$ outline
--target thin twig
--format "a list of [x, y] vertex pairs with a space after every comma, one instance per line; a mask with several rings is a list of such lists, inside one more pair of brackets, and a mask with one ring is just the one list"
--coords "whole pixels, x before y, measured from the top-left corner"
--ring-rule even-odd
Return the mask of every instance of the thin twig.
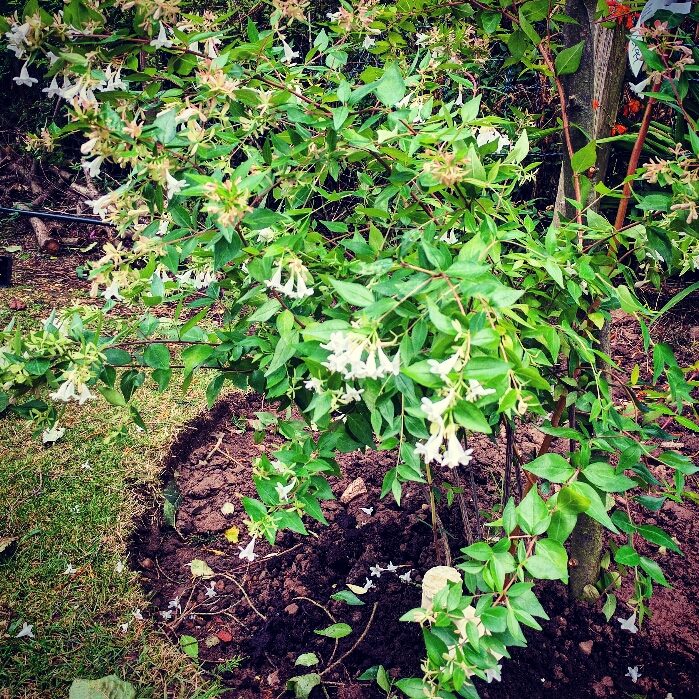
[[254, 605], [250, 599], [246, 592], [242, 586], [235, 578], [231, 576], [226, 574], [222, 574], [223, 577], [233, 582], [240, 590], [244, 596], [250, 606], [255, 613], [266, 622], [267, 617], [260, 612]]
[[340, 663], [354, 651], [365, 638], [373, 621], [378, 606], [378, 602], [375, 602], [368, 622], [362, 634], [352, 647], [336, 661], [320, 673], [321, 676]]

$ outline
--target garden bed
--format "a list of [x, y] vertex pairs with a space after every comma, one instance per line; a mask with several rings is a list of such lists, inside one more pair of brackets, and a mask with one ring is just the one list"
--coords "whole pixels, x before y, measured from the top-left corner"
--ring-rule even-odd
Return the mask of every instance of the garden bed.
[[[237, 555], [249, 540], [240, 496], [255, 496], [251, 475], [252, 458], [273, 451], [279, 440], [271, 435], [256, 445], [251, 424], [262, 405], [258, 396], [236, 394], [193, 423], [172, 448], [165, 477], [171, 495], [175, 484], [182, 497], [177, 513], [177, 530], [165, 524], [159, 503], [138, 534], [132, 552], [132, 563], [140, 569], [154, 606], [148, 611], [177, 644], [183, 634], [198, 639], [198, 657], [206, 671], [218, 676], [232, 689], [222, 696], [239, 699], [293, 697], [285, 688], [288, 678], [316, 671], [322, 674], [323, 686], [312, 690], [311, 699], [327, 694], [338, 699], [386, 696], [375, 683], [356, 679], [368, 668], [382, 664], [393, 678], [419, 676], [424, 647], [418, 625], [397, 621], [404, 612], [420, 605], [422, 574], [436, 563], [425, 486], [413, 483], [405, 485], [400, 509], [391, 496], [379, 499], [384, 474], [396, 457], [383, 451], [341, 456], [343, 477], [329, 480], [336, 499], [323, 504], [328, 527], [310, 521], [308, 537], [288, 532], [279, 534], [274, 549], [258, 539], [255, 549], [258, 557], [250, 565]], [[621, 629], [617, 617], [629, 618], [631, 610], [621, 603], [609, 624], [598, 607], [568, 600], [563, 584], [544, 583], [540, 599], [550, 618], [541, 632], [528, 631], [529, 648], [512, 650], [513, 660], [503, 662], [502, 682], [476, 683], [483, 699], [557, 697], [563, 694], [574, 698], [639, 696], [657, 699], [695, 697], [699, 685], [696, 590], [699, 583], [699, 508], [689, 500], [682, 505], [669, 501], [645, 522], [663, 527], [680, 543], [684, 556], [659, 554], [656, 546], [641, 544], [640, 551], [659, 560], [673, 589], [658, 588], [650, 604], [652, 615], [635, 636]], [[504, 465], [504, 449], [484, 437], [470, 442], [478, 458], [474, 474], [481, 512], [498, 506], [500, 494], [491, 469]], [[636, 362], [646, 371], [642, 342], [633, 320], [619, 317], [614, 325], [614, 357], [630, 370]], [[696, 353], [692, 314], [659, 330], [689, 358]], [[465, 540], [458, 506], [443, 499], [438, 509], [444, 527], [453, 535], [448, 544], [455, 561]], [[364, 606], [353, 606], [330, 598], [349, 584], [363, 586], [368, 578], [375, 584], [361, 598]], [[676, 449], [693, 459], [699, 454], [699, 437], [674, 425], [667, 427], [677, 438]], [[525, 425], [516, 434], [519, 453], [528, 455], [536, 448], [537, 431]], [[353, 632], [336, 643], [314, 632], [335, 622], [349, 624]], [[188, 564], [196, 559], [205, 561], [217, 575], [206, 581], [191, 576]], [[343, 504], [340, 499], [352, 482], [360, 477], [367, 491]], [[311, 668], [293, 664], [302, 653], [315, 653], [320, 663]], [[372, 578], [370, 568], [391, 564], [399, 568]], [[232, 544], [223, 533], [233, 527], [240, 529], [240, 541]], [[637, 667], [641, 675], [635, 684], [627, 674], [630, 667]], [[236, 511], [225, 516], [221, 510], [225, 503], [233, 503]], [[452, 480], [449, 470], [436, 475], [439, 482]], [[660, 478], [668, 476], [660, 466], [653, 475]], [[411, 582], [398, 578], [411, 570]], [[214, 596], [205, 592], [213, 582]]]

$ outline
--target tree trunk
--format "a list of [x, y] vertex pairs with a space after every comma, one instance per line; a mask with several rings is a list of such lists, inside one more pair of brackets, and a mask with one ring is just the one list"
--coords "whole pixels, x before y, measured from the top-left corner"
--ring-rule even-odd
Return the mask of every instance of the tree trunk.
[[[568, 0], [566, 12], [580, 24], [565, 24], [563, 33], [566, 47], [585, 41], [580, 67], [576, 73], [562, 77], [571, 125], [571, 139], [574, 152], [578, 151], [589, 142], [587, 135], [594, 140], [610, 136], [612, 127], [615, 122], [622, 91], [626, 64], [626, 49], [627, 41], [624, 28], [621, 24], [610, 30], [594, 23], [594, 16], [597, 4], [594, 0]], [[564, 198], [574, 199], [572, 171], [567, 153], [564, 153], [555, 209], [556, 215], [561, 214], [569, 219], [575, 218], [575, 210]], [[599, 199], [592, 188], [605, 179], [611, 147], [610, 143], [597, 146], [597, 162], [589, 182], [591, 186], [585, 204], [597, 211], [599, 207]]]
[[[624, 28], [618, 24], [614, 29], [607, 29], [595, 23], [594, 16], [598, 4], [596, 0], [567, 0], [566, 13], [578, 22], [564, 25], [564, 40], [566, 48], [586, 41], [578, 72], [562, 78], [571, 126], [572, 151], [577, 152], [590, 141], [608, 136], [615, 121], [622, 90], [626, 63], [626, 39]], [[571, 560], [576, 563], [570, 567], [569, 590], [574, 598], [588, 597], [589, 586], [594, 586], [599, 576], [603, 540], [602, 525], [585, 514], [581, 514], [571, 536]], [[598, 212], [601, 200], [594, 191], [594, 186], [605, 178], [610, 152], [610, 143], [597, 147], [597, 159], [595, 167], [580, 176], [583, 204]], [[557, 223], [560, 215], [572, 220], [575, 216], [575, 209], [565, 198], [575, 199], [572, 168], [566, 152], [561, 171], [554, 218]], [[609, 327], [606, 323], [597, 336], [602, 351], [609, 355]]]

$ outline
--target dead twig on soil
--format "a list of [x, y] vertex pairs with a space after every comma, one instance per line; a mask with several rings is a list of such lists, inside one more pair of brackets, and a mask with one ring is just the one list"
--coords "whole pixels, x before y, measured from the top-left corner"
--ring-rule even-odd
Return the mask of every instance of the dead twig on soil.
[[241, 584], [233, 577], [227, 574], [222, 574], [222, 577], [231, 581], [237, 586], [244, 596], [251, 608], [259, 617], [265, 621], [267, 621], [267, 617], [260, 612], [254, 605]]

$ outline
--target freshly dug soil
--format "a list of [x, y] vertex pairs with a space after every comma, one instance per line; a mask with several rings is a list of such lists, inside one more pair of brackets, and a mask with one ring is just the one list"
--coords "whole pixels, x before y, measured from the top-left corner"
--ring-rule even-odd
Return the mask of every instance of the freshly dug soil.
[[[249, 540], [240, 497], [256, 495], [251, 476], [252, 459], [264, 452], [271, 454], [280, 440], [270, 433], [260, 445], [254, 442], [251, 422], [263, 404], [258, 396], [235, 394], [190, 425], [171, 450], [163, 482], [170, 497], [178, 489], [181, 495], [175, 529], [164, 523], [161, 500], [136, 536], [131, 557], [142, 573], [144, 586], [153, 593], [151, 614], [177, 644], [184, 634], [198, 640], [198, 656], [207, 672], [220, 677], [231, 689], [223, 695], [229, 699], [291, 699], [293, 692], [285, 689], [288, 678], [320, 671], [328, 696], [339, 699], [386, 696], [375, 683], [356, 680], [370, 666], [383, 665], [393, 678], [418, 677], [424, 649], [418, 624], [397, 621], [407, 610], [420, 605], [422, 573], [437, 563], [425, 486], [413, 483], [405, 485], [400, 509], [391, 496], [379, 500], [383, 475], [395, 462], [396, 455], [380, 451], [340, 456], [343, 477], [330, 480], [336, 499], [322, 505], [329, 527], [307, 521], [309, 537], [281, 532], [274, 548], [259, 539], [255, 546], [256, 559], [251, 564], [237, 556]], [[600, 607], [570, 600], [561, 583], [544, 583], [539, 597], [550, 618], [541, 631], [527, 630], [528, 649], [512, 648], [512, 659], [503, 661], [502, 682], [476, 683], [483, 699], [538, 699], [565, 696], [575, 699], [636, 696], [651, 699], [693, 699], [699, 695], [699, 608], [695, 600], [699, 582], [699, 508], [689, 500], [681, 504], [668, 500], [658, 513], [646, 513], [646, 523], [659, 525], [677, 539], [685, 555], [659, 554], [657, 546], [639, 542], [641, 552], [659, 561], [673, 589], [657, 588], [650, 604], [652, 615], [636, 635], [622, 629], [616, 617], [629, 618], [632, 610], [620, 601], [630, 595], [630, 580], [624, 583], [617, 612], [608, 624]], [[473, 479], [483, 522], [499, 507], [499, 485], [504, 463], [504, 439], [496, 444], [484, 437], [469, 441], [475, 452]], [[614, 356], [627, 373], [639, 362], [642, 376], [648, 372], [641, 337], [632, 320], [619, 316], [614, 325]], [[448, 507], [445, 496], [438, 507], [442, 525], [450, 533], [449, 548], [454, 563], [466, 541], [457, 501]], [[691, 317], [680, 326], [658, 328], [680, 348], [685, 362], [697, 361], [697, 346]], [[674, 448], [692, 458], [699, 456], [699, 437], [673, 423], [666, 428], [678, 438]], [[330, 597], [350, 584], [362, 586], [369, 577], [375, 585], [361, 596], [364, 606], [351, 606]], [[532, 425], [522, 425], [515, 434], [519, 453], [530, 456], [542, 437]], [[335, 623], [347, 623], [353, 631], [338, 643], [314, 632]], [[188, 565], [195, 559], [204, 560], [216, 574], [210, 579], [193, 578]], [[367, 490], [344, 505], [339, 497], [359, 477]], [[471, 527], [475, 527], [470, 473], [461, 474], [471, 517]], [[301, 653], [315, 653], [320, 663], [315, 667], [294, 666]], [[391, 563], [399, 568], [372, 578], [370, 568]], [[240, 531], [240, 542], [231, 543], [224, 533], [234, 526]], [[449, 469], [435, 475], [436, 482], [455, 482]], [[662, 465], [653, 471], [657, 479], [672, 477]], [[641, 675], [635, 684], [626, 673], [635, 666]], [[232, 502], [235, 512], [224, 516], [221, 507]], [[311, 699], [323, 697], [323, 687], [312, 689]], [[411, 570], [411, 582], [398, 578]], [[695, 489], [696, 478], [689, 478], [689, 487]]]

